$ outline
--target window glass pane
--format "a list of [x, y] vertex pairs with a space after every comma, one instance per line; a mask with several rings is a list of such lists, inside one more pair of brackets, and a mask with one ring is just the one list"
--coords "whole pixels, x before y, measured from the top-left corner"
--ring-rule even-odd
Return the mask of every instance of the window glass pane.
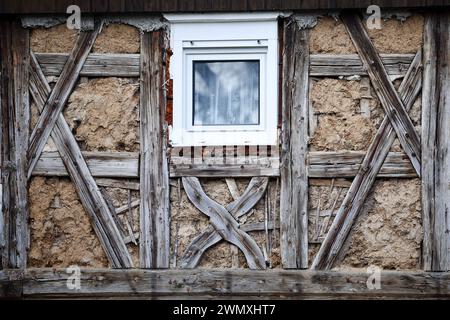
[[260, 85], [259, 60], [249, 60], [245, 61], [193, 61], [193, 91], [193, 125], [259, 125], [259, 91]]

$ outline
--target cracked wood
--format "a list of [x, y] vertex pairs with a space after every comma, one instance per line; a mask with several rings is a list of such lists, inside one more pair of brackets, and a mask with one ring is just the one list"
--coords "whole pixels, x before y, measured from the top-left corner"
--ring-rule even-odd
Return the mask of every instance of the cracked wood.
[[163, 55], [166, 44], [163, 31], [141, 33], [141, 43], [140, 110], [140, 188], [140, 267], [145, 268], [169, 268], [170, 242], [170, 230], [169, 175], [167, 155], [166, 136], [167, 128], [164, 123], [165, 115], [165, 96], [163, 88], [165, 67], [162, 65], [165, 60]]
[[364, 65], [376, 93], [396, 133], [399, 141], [410, 160], [419, 177], [421, 173], [420, 165], [421, 151], [420, 139], [408, 114], [404, 104], [399, 96], [390, 80], [382, 61], [379, 55], [373, 45], [358, 15], [351, 13], [343, 13], [341, 18]]
[[[312, 269], [331, 269], [336, 262], [346, 241], [355, 220], [363, 208], [364, 203], [387, 156], [396, 136], [395, 132], [387, 116], [385, 116], [374, 138], [371, 143], [358, 172], [352, 183], [340, 208], [311, 266]], [[405, 78], [399, 88], [399, 93], [407, 110], [411, 108], [421, 89], [421, 50], [416, 55]]]
[[31, 177], [32, 172], [51, 133], [56, 122], [77, 82], [79, 74], [99, 32], [102, 24], [97, 20], [94, 31], [81, 31], [74, 47], [50, 95], [46, 101], [37, 123], [30, 137], [29, 156], [29, 162], [28, 177]]

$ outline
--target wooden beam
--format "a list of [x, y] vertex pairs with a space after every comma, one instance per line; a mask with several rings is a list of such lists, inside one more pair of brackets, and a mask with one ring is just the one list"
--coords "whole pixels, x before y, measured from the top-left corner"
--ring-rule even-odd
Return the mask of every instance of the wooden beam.
[[164, 31], [150, 32], [141, 33], [140, 82], [140, 145], [141, 149], [140, 166], [140, 185], [141, 189], [140, 196], [140, 267], [145, 268], [169, 268], [170, 240], [170, 230], [169, 175], [166, 144], [167, 136], [167, 128], [165, 124], [165, 95], [163, 88], [165, 73], [163, 52], [165, 47]]
[[424, 67], [422, 105], [422, 203], [424, 239], [422, 249], [422, 261], [424, 270], [443, 271], [450, 271], [450, 220], [448, 216], [450, 204], [450, 122], [450, 16], [447, 12], [439, 14], [427, 14], [425, 22], [424, 34], [423, 61]]
[[[133, 264], [127, 248], [115, 223], [112, 213], [98, 187], [90, 171], [78, 145], [62, 113], [59, 113], [54, 127], [51, 133], [52, 140], [55, 144], [77, 192], [81, 202], [87, 213], [90, 218], [94, 230], [113, 268], [131, 268]], [[33, 54], [31, 55], [30, 76], [30, 91], [39, 111], [44, 109], [43, 101], [46, 101], [50, 94], [51, 89], [44, 76]]]
[[306, 159], [308, 144], [308, 97], [309, 77], [308, 73], [309, 65], [309, 30], [299, 30], [297, 23], [288, 20], [284, 27], [283, 74], [282, 115], [281, 167], [280, 171], [281, 181], [280, 216], [280, 226], [281, 256], [283, 268], [308, 268], [308, 183], [306, 163]]
[[[364, 203], [387, 156], [396, 136], [390, 121], [386, 115], [371, 143], [357, 174], [341, 205], [335, 218], [311, 266], [312, 269], [331, 269], [340, 257], [342, 249], [349, 236], [352, 227], [357, 217], [363, 209]], [[407, 110], [410, 110], [420, 91], [421, 87], [421, 51], [419, 51], [411, 64], [410, 68], [399, 89], [399, 93]]]
[[[139, 77], [140, 74], [139, 70], [140, 66], [139, 58], [139, 54], [118, 54], [90, 53], [87, 58], [80, 72], [80, 76], [89, 77]], [[45, 76], [60, 76], [64, 66], [69, 57], [69, 54], [61, 53], [35, 53], [37, 59], [42, 69]]]
[[[249, 212], [260, 200], [266, 191], [269, 179], [265, 177], [253, 177], [243, 194], [236, 200], [226, 206], [226, 210], [237, 220]], [[202, 233], [195, 237], [186, 249], [181, 259], [180, 264], [182, 268], [195, 268], [198, 264], [202, 255], [207, 249], [220, 241], [222, 237], [214, 227], [209, 225]]]
[[396, 91], [388, 75], [381, 59], [370, 39], [358, 15], [351, 13], [343, 13], [341, 18], [364, 65], [376, 93], [396, 133], [399, 141], [410, 160], [418, 175], [420, 176], [420, 167], [421, 149], [420, 140], [418, 135], [403, 103]]
[[[352, 178], [356, 176], [360, 168], [366, 152], [362, 151], [340, 151], [336, 152], [309, 152], [308, 157], [308, 177], [313, 178]], [[376, 178], [411, 178], [418, 177], [406, 154], [402, 152], [389, 152]]]
[[130, 179], [107, 178], [96, 178], [95, 180], [98, 186], [117, 188], [119, 188], [138, 191], [140, 190], [140, 187], [139, 182], [131, 181], [128, 180]]
[[[266, 269], [265, 260], [261, 251], [254, 239], [239, 228], [239, 224], [229, 211], [208, 197], [203, 190], [198, 179], [191, 177], [184, 177], [182, 180], [184, 189], [189, 199], [197, 209], [210, 218], [210, 222], [221, 238], [237, 246], [244, 254], [248, 265], [250, 269]], [[245, 213], [249, 210], [245, 209]]]
[[29, 164], [28, 177], [30, 177], [45, 145], [46, 144], [56, 122], [77, 82], [79, 74], [101, 28], [101, 23], [96, 22], [95, 30], [91, 31], [81, 31], [74, 47], [50, 95], [46, 101], [37, 123], [31, 135], [29, 150]]
[[[82, 155], [86, 162], [93, 177], [98, 177], [135, 178], [139, 178], [139, 154], [132, 152], [89, 152], [83, 151]], [[36, 165], [32, 173], [35, 176], [67, 176], [69, 175], [63, 161], [58, 152], [43, 152]]]
[[28, 87], [29, 43], [29, 31], [21, 27], [20, 21], [5, 19], [0, 22], [0, 44], [1, 76], [0, 83], [1, 89], [0, 136], [1, 140], [0, 145], [1, 150], [0, 157], [2, 195], [0, 218], [0, 268], [27, 268], [27, 254], [30, 239], [28, 221], [29, 216], [28, 199], [27, 157], [30, 113]]
[[[354, 75], [367, 76], [367, 73], [359, 56], [355, 54], [342, 55], [322, 54], [312, 54], [310, 57], [310, 76], [321, 77], [327, 77], [350, 76]], [[382, 62], [387, 71], [388, 75], [404, 76], [406, 73], [414, 57], [414, 54], [380, 54]]]
[[245, 177], [268, 176], [279, 176], [279, 157], [255, 157], [243, 157], [242, 160], [236, 158], [236, 162], [233, 164], [223, 163], [225, 164], [210, 164], [204, 163], [200, 164], [190, 163], [192, 164], [185, 163], [175, 164], [176, 159], [172, 159], [170, 166], [170, 178], [185, 177]]
[[13, 283], [18, 290], [14, 293], [13, 289], [8, 292], [26, 298], [115, 298], [129, 299], [144, 298], [159, 299], [226, 298], [265, 299], [404, 299], [450, 299], [450, 273], [384, 271], [380, 273], [381, 288], [373, 291], [366, 285], [370, 275], [365, 272], [290, 270], [210, 270], [206, 269], [186, 270], [121, 270], [82, 268], [81, 273], [81, 289], [72, 291], [67, 285], [68, 278], [72, 275], [64, 269], [29, 269], [21, 273], [10, 271], [0, 271], [0, 293], [13, 288]]

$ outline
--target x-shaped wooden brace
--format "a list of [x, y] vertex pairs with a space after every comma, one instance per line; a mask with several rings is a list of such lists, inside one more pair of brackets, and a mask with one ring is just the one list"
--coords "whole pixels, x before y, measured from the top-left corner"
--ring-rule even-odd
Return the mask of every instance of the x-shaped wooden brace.
[[39, 120], [31, 135], [29, 154], [30, 154], [28, 176], [30, 178], [34, 168], [50, 135], [54, 142], [72, 180], [82, 203], [91, 220], [93, 227], [110, 262], [114, 268], [128, 268], [133, 266], [132, 261], [124, 241], [115, 223], [110, 210], [86, 164], [76, 140], [62, 114], [63, 109], [77, 81], [80, 72], [96, 38], [101, 29], [101, 23], [96, 22], [95, 29], [91, 31], [81, 31], [75, 46], [67, 61], [55, 86], [52, 91], [35, 57], [31, 52], [30, 73], [30, 92], [40, 112]]
[[331, 227], [312, 264], [311, 269], [331, 269], [341, 255], [341, 251], [348, 238], [355, 219], [359, 214], [389, 151], [397, 135], [405, 152], [411, 161], [419, 177], [420, 175], [420, 160], [421, 150], [418, 136], [407, 113], [411, 108], [421, 89], [421, 50], [417, 53], [397, 93], [389, 78], [380, 58], [373, 45], [358, 15], [354, 14], [343, 14], [341, 17], [348, 32], [356, 48], [383, 107], [387, 114], [383, 120], [369, 148], [357, 174], [335, 218]]
[[251, 237], [239, 228], [240, 226], [236, 219], [248, 213], [261, 198], [264, 194], [268, 184], [268, 177], [256, 177], [251, 180], [248, 186], [240, 198], [224, 207], [208, 197], [203, 190], [198, 178], [192, 177], [183, 177], [182, 180], [184, 188], [188, 197], [195, 207], [210, 218], [211, 225], [206, 228], [200, 235], [195, 238], [186, 250], [182, 258], [181, 263], [181, 268], [193, 268], [197, 266], [203, 253], [211, 246], [223, 239], [237, 246], [245, 255], [249, 268], [254, 269], [265, 269], [266, 266], [262, 251]]

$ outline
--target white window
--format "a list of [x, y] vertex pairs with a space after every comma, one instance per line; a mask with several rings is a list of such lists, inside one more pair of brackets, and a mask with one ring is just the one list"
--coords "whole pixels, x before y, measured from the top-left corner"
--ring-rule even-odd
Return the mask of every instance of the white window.
[[277, 21], [278, 13], [234, 13], [232, 14], [165, 14], [171, 25], [171, 45], [173, 52], [171, 60], [171, 76], [173, 80], [173, 127], [170, 133], [170, 139], [173, 146], [224, 145], [277, 145], [278, 75], [278, 52]]

